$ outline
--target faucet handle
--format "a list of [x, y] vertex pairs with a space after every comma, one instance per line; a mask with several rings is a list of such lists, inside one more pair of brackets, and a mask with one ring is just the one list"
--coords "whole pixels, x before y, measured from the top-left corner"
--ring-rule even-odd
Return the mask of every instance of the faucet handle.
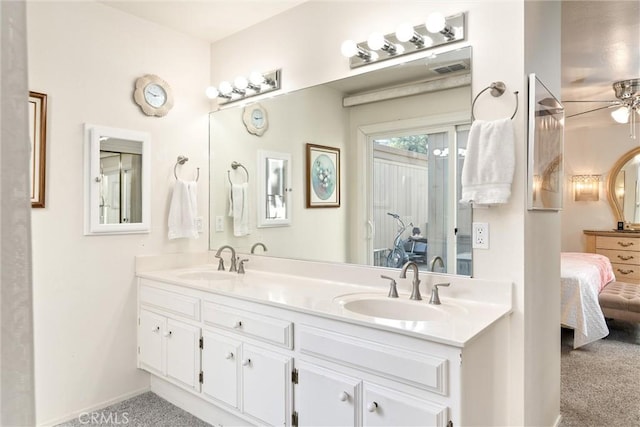
[[395, 279], [391, 277], [383, 275], [379, 277], [390, 280], [390, 287], [388, 295], [389, 298], [398, 298], [396, 283]]
[[431, 293], [431, 297], [429, 303], [430, 304], [440, 305], [441, 303], [439, 296], [439, 287], [449, 287], [451, 283], [439, 283], [441, 284], [437, 284], [433, 285]]
[[223, 258], [221, 256], [217, 255], [215, 257], [219, 259], [218, 270], [219, 271], [225, 271], [224, 262]]
[[247, 262], [250, 260], [248, 259], [243, 259], [239, 261], [238, 271], [238, 274], [245, 274], [245, 270], [244, 266], [245, 262]]

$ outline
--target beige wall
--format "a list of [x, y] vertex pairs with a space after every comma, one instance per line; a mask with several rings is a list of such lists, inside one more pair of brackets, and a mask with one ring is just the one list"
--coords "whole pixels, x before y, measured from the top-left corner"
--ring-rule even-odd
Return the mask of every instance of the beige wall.
[[[208, 193], [206, 179], [208, 172], [208, 102], [202, 93], [207, 84], [210, 65], [208, 44], [138, 19], [96, 2], [28, 2], [29, 89], [49, 94], [49, 119], [47, 153], [46, 208], [33, 210], [33, 244], [37, 422], [47, 424], [148, 387], [148, 375], [136, 369], [136, 289], [134, 279], [134, 255], [202, 251], [209, 246], [206, 231], [198, 241], [168, 241], [166, 224], [169, 198], [174, 181], [173, 166], [179, 153], [191, 159], [182, 169], [185, 174], [193, 173], [196, 166], [200, 167], [199, 210], [206, 220]], [[149, 234], [110, 236], [83, 236], [83, 123], [97, 124], [151, 133], [152, 203], [151, 230]], [[131, 99], [135, 78], [147, 73], [157, 74], [169, 83], [174, 92], [175, 106], [165, 118], [145, 117]]]

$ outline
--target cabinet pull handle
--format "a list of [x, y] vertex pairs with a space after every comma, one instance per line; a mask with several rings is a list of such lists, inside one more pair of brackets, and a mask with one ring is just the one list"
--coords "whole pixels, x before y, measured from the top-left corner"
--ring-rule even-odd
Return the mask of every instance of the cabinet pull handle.
[[347, 392], [343, 391], [338, 396], [340, 401], [347, 401], [349, 397], [349, 394]]
[[630, 274], [634, 272], [635, 271], [631, 269], [627, 270], [623, 270], [618, 268], [617, 271], [621, 274], [626, 275]]
[[251, 363], [251, 359], [247, 358], [249, 359], [245, 359], [242, 361], [242, 365], [245, 366], [249, 366]]
[[378, 407], [378, 406], [377, 402], [374, 401], [369, 403], [368, 402], [367, 409], [370, 412], [375, 412]]
[[242, 321], [236, 321], [233, 327], [233, 328], [237, 329], [242, 327]]
[[164, 335], [166, 337], [171, 337], [172, 335], [172, 331], [171, 330], [167, 331]]
[[152, 328], [152, 332], [157, 333], [161, 332], [160, 331], [160, 326], [156, 326], [153, 330]]
[[617, 255], [618, 258], [624, 261], [630, 260], [634, 258], [632, 255], [625, 256], [619, 255]]
[[616, 243], [622, 247], [627, 247], [632, 246], [635, 244], [632, 242], [623, 242], [619, 241]]
[[232, 352], [228, 352], [225, 356], [225, 359], [233, 359], [234, 355]]

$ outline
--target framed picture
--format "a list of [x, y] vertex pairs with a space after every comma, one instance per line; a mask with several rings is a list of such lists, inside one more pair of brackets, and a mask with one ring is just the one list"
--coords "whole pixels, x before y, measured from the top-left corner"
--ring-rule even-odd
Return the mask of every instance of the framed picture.
[[528, 111], [528, 210], [562, 210], [563, 196], [563, 174], [564, 124], [564, 107], [557, 99], [534, 74], [529, 74]]
[[32, 208], [45, 208], [45, 202], [46, 151], [47, 95], [43, 93], [29, 91], [29, 132], [31, 147], [30, 176], [31, 176], [31, 198]]
[[306, 144], [306, 199], [308, 208], [340, 207], [340, 150], [337, 148], [311, 144]]

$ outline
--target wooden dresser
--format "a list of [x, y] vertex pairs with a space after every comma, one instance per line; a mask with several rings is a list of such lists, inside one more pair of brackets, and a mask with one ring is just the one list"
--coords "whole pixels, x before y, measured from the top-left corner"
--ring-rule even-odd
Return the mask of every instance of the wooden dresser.
[[608, 257], [612, 264], [616, 280], [629, 283], [640, 284], [640, 232], [627, 232], [605, 231], [583, 230], [586, 237], [586, 252], [597, 253]]

